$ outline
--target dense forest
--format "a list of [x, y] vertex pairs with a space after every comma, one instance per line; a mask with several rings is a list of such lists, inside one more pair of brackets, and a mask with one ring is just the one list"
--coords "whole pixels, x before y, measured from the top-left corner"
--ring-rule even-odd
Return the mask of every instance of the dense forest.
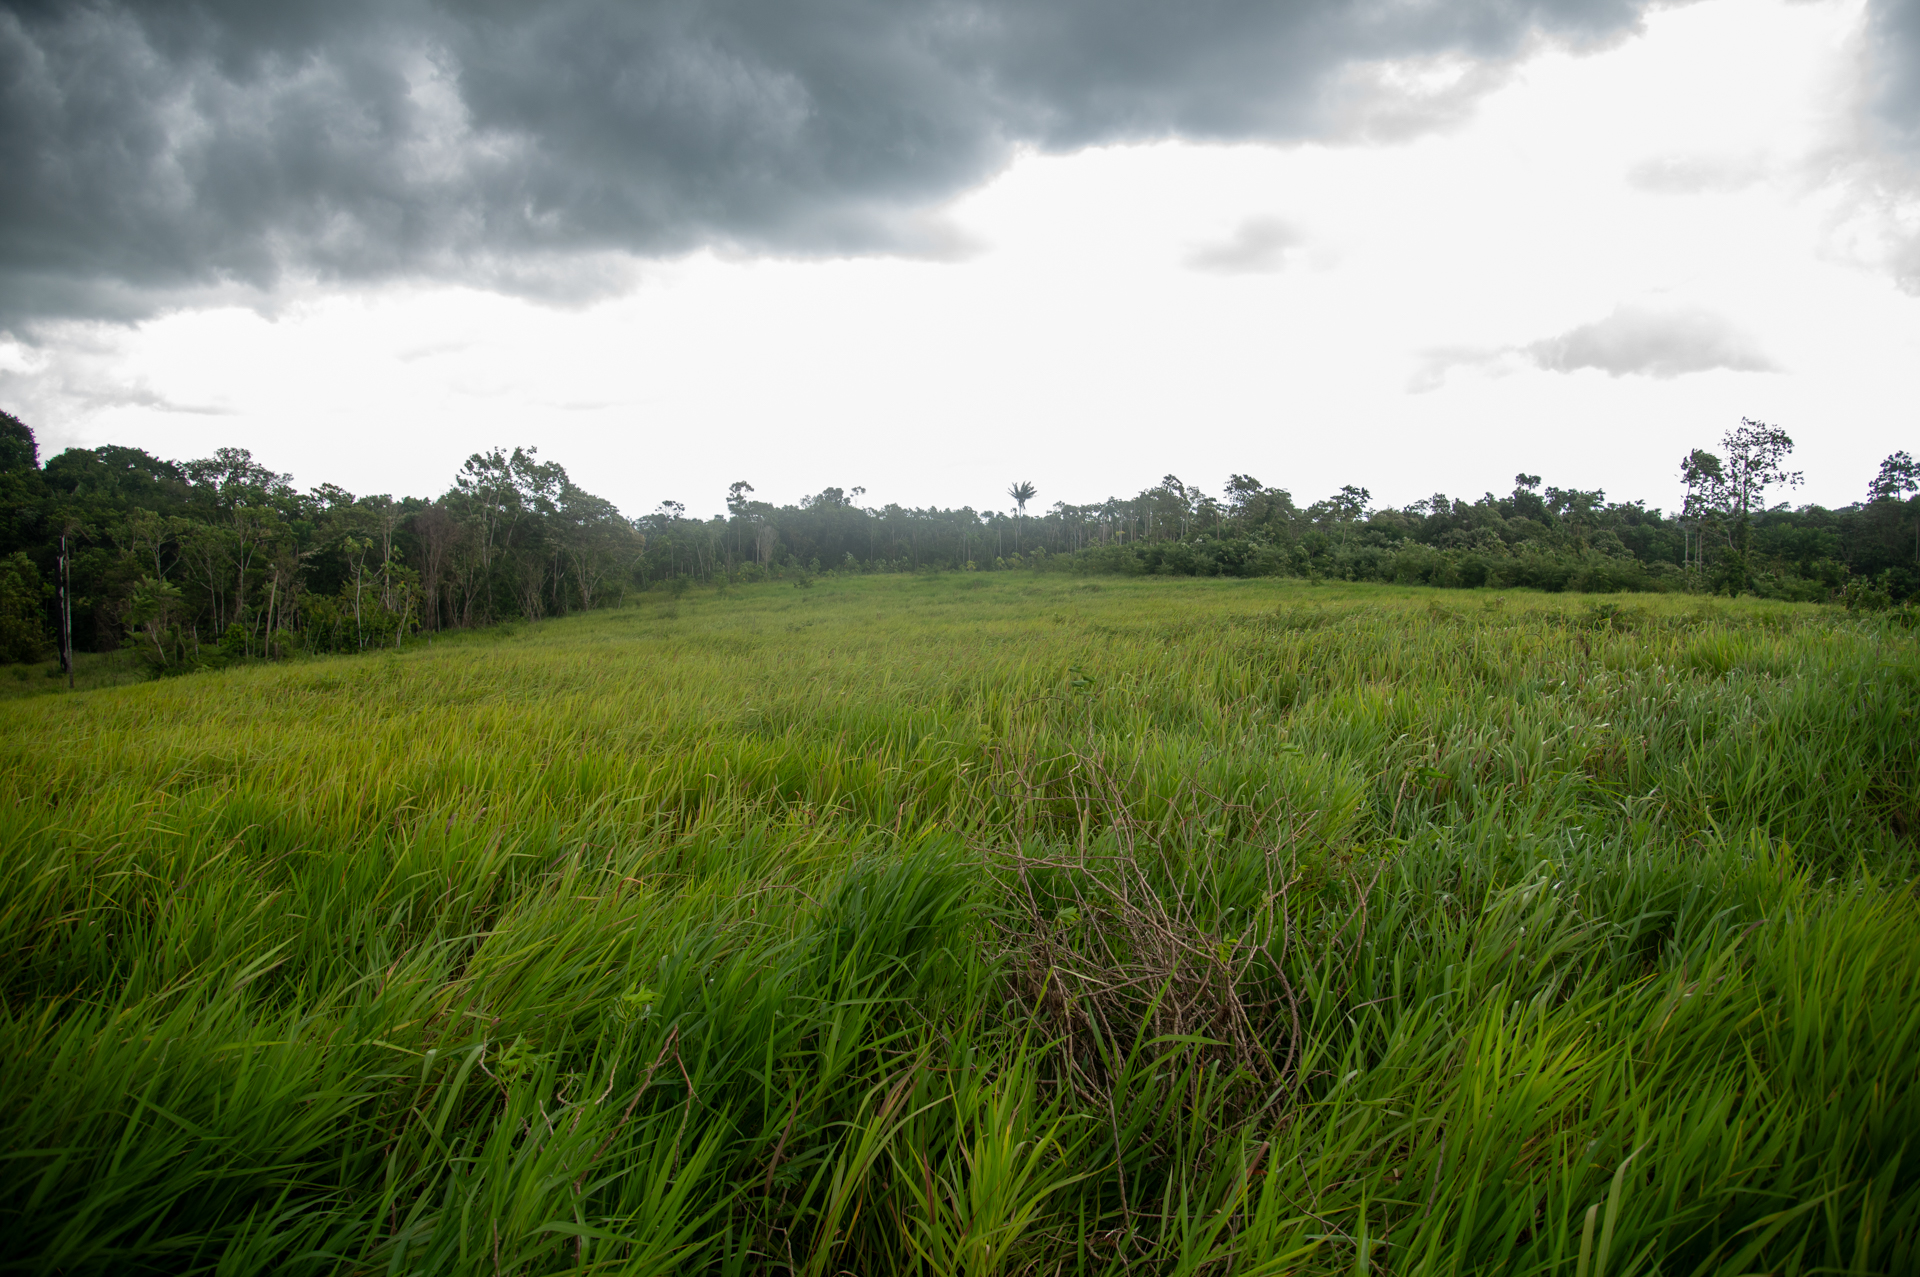
[[691, 519], [676, 501], [632, 519], [527, 447], [472, 454], [439, 498], [359, 496], [327, 483], [303, 492], [241, 448], [176, 463], [122, 445], [67, 450], [41, 463], [31, 427], [0, 412], [0, 660], [31, 663], [64, 651], [134, 650], [160, 671], [257, 656], [389, 647], [406, 635], [617, 604], [639, 590], [788, 578], [803, 586], [819, 573], [1006, 571], [1292, 577], [1556, 591], [1695, 591], [1887, 608], [1920, 595], [1920, 464], [1897, 451], [1863, 485], [1863, 500], [1839, 509], [1790, 504], [1789, 436], [1750, 420], [1681, 460], [1682, 505], [1675, 514], [1518, 474], [1506, 496], [1432, 496], [1400, 508], [1374, 506], [1367, 488], [1352, 486], [1307, 505], [1247, 474], [1231, 475], [1219, 497], [1170, 475], [1134, 497], [1029, 509], [1038, 494], [1030, 482], [1009, 487], [1010, 509], [863, 507], [863, 489], [829, 487], [793, 506], [760, 502], [746, 481], [731, 485], [724, 515]]

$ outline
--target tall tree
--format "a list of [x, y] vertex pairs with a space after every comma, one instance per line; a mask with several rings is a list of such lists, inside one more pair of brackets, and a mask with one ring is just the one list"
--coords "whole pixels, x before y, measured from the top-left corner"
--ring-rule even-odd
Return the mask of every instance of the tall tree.
[[1733, 517], [1733, 552], [1723, 564], [1722, 583], [1736, 594], [1751, 588], [1751, 531], [1753, 515], [1764, 508], [1765, 497], [1769, 488], [1798, 486], [1803, 480], [1802, 472], [1786, 470], [1785, 463], [1795, 444], [1783, 429], [1743, 417], [1738, 427], [1724, 433], [1721, 441], [1725, 460], [1696, 450], [1683, 462], [1682, 477], [1688, 481], [1690, 499], [1697, 484], [1711, 499], [1711, 505]]
[[1343, 486], [1335, 496], [1329, 499], [1329, 503], [1341, 520], [1348, 522], [1358, 521], [1366, 515], [1372, 495], [1368, 489], [1349, 484]]
[[1797, 487], [1803, 482], [1803, 472], [1785, 470], [1786, 460], [1794, 448], [1793, 440], [1784, 430], [1743, 417], [1739, 426], [1723, 435], [1722, 445], [1726, 452], [1726, 477], [1731, 499], [1738, 514], [1746, 519], [1763, 507], [1766, 490], [1775, 486]]
[[1734, 505], [1734, 535], [1740, 547], [1741, 571], [1753, 546], [1753, 515], [1765, 507], [1767, 488], [1798, 488], [1806, 477], [1797, 470], [1785, 469], [1794, 444], [1785, 429], [1740, 417], [1740, 423], [1720, 437], [1720, 447], [1726, 448], [1726, 487]]
[[1683, 548], [1683, 555], [1696, 569], [1705, 570], [1705, 535], [1728, 509], [1727, 475], [1721, 459], [1715, 454], [1696, 448], [1683, 457], [1680, 474], [1684, 489], [1681, 517], [1683, 537], [1692, 536], [1694, 544], [1690, 554]]
[[1903, 450], [1893, 453], [1882, 461], [1878, 474], [1869, 486], [1868, 501], [1895, 499], [1920, 490], [1920, 466], [1909, 453]]
[[[1875, 478], [1869, 486], [1868, 501], [1872, 503], [1894, 501], [1920, 490], [1920, 464], [1906, 451], [1900, 450], [1884, 459]], [[1920, 511], [1915, 512], [1915, 559], [1920, 562]]]
[[1029, 481], [1019, 481], [1009, 487], [1006, 493], [1015, 500], [1017, 511], [1016, 534], [1016, 554], [1020, 553], [1021, 541], [1021, 529], [1027, 504], [1037, 495], [1037, 488]]

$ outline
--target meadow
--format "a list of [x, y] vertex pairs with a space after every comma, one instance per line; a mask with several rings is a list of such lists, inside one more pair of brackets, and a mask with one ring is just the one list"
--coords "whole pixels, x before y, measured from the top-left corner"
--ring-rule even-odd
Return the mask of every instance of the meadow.
[[74, 692], [41, 677], [0, 682], [0, 1270], [32, 1273], [1565, 1274], [1905, 1273], [1920, 1269], [1920, 634], [1814, 605], [1648, 595], [1612, 598], [1243, 580], [1101, 579], [1001, 574], [831, 579], [645, 596], [629, 607], [412, 643], [403, 651], [266, 664]]

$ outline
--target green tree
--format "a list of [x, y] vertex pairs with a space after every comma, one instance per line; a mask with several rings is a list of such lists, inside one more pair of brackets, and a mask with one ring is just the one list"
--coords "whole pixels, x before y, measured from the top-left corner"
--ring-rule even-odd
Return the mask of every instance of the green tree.
[[1920, 489], [1920, 464], [1903, 449], [1892, 454], [1882, 462], [1878, 473], [1869, 488], [1868, 501], [1899, 499]]
[[1777, 486], [1797, 487], [1804, 481], [1802, 472], [1785, 470], [1784, 463], [1794, 447], [1793, 440], [1781, 429], [1743, 417], [1739, 426], [1723, 435], [1722, 445], [1726, 452], [1726, 480], [1735, 512], [1746, 517], [1763, 507], [1766, 489]]
[[1717, 455], [1696, 447], [1683, 458], [1680, 474], [1684, 487], [1682, 510], [1683, 536], [1689, 535], [1684, 522], [1691, 522], [1694, 546], [1687, 558], [1690, 563], [1703, 571], [1705, 563], [1705, 535], [1716, 526], [1728, 507], [1728, 484], [1724, 465]]
[[1778, 486], [1795, 487], [1803, 482], [1802, 472], [1785, 470], [1785, 462], [1795, 445], [1785, 430], [1743, 417], [1739, 426], [1723, 435], [1722, 445], [1726, 452], [1725, 479], [1727, 499], [1735, 519], [1735, 555], [1725, 582], [1735, 594], [1751, 588], [1751, 529], [1753, 515], [1763, 508], [1767, 489]]
[[1356, 522], [1364, 518], [1368, 511], [1371, 495], [1369, 489], [1352, 485], [1344, 485], [1327, 503], [1338, 521], [1349, 523]]
[[28, 471], [39, 468], [37, 442], [31, 428], [10, 413], [0, 411], [0, 472]]
[[184, 609], [184, 600], [181, 590], [164, 580], [144, 576], [134, 586], [127, 600], [128, 644], [143, 652], [155, 666], [163, 668], [180, 660], [184, 654], [179, 622]]
[[256, 461], [248, 449], [220, 448], [210, 457], [187, 462], [181, 469], [195, 490], [198, 504], [212, 509], [211, 522], [222, 524], [227, 535], [221, 540], [226, 562], [224, 566], [234, 582], [230, 608], [223, 617], [216, 607], [212, 627], [221, 631], [235, 624], [247, 628], [249, 579], [256, 571], [256, 561], [286, 529], [281, 511], [299, 504], [291, 487], [292, 475], [275, 472]]
[[455, 492], [462, 498], [477, 560], [468, 584], [465, 618], [471, 620], [477, 602], [482, 621], [491, 621], [496, 588], [502, 585], [497, 568], [504, 562], [509, 569], [504, 585], [515, 592], [523, 607], [529, 598], [538, 602], [542, 581], [528, 582], [531, 558], [540, 554], [539, 548], [520, 546], [515, 536], [525, 522], [553, 512], [567, 473], [556, 463], [541, 463], [536, 448], [515, 448], [510, 455], [500, 448], [470, 455], [455, 479]]
[[[1920, 464], [1906, 451], [1900, 450], [1884, 459], [1875, 478], [1869, 486], [1868, 503], [1896, 502], [1920, 490]], [[1915, 559], [1920, 562], [1920, 510], [1915, 510]]]
[[625, 559], [634, 539], [634, 531], [611, 502], [583, 491], [569, 482], [562, 489], [556, 519], [559, 543], [565, 556], [580, 607], [591, 608], [604, 581], [614, 564]]
[[36, 566], [24, 552], [18, 551], [0, 559], [0, 661], [30, 663], [44, 659], [51, 645], [47, 632], [46, 617], [47, 592]]
[[1037, 495], [1037, 488], [1030, 481], [1020, 481], [1010, 485], [1006, 493], [1015, 501], [1017, 511], [1016, 534], [1016, 555], [1020, 551], [1022, 527], [1027, 504]]

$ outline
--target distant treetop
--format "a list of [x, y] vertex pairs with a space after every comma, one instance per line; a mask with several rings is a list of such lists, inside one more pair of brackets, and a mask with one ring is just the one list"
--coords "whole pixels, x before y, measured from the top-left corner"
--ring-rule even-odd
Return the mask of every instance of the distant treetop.
[[0, 473], [38, 469], [37, 441], [31, 428], [10, 413], [0, 411]]

